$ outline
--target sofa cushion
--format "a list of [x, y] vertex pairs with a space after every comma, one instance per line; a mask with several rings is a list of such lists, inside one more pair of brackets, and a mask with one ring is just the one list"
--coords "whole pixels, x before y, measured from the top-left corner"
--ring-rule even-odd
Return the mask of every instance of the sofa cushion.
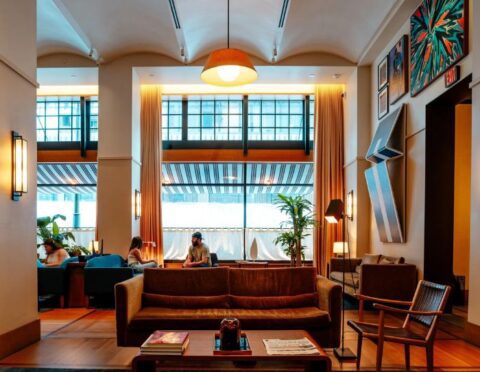
[[217, 267], [219, 268], [165, 269], [145, 269], [144, 276], [144, 292], [146, 293], [177, 296], [210, 296], [227, 295], [229, 291], [228, 288], [229, 269], [225, 267]]
[[263, 309], [180, 309], [153, 307], [144, 307], [133, 318], [127, 328], [132, 332], [148, 330], [150, 333], [157, 329], [176, 329], [180, 330], [191, 329], [218, 329], [220, 325], [221, 320], [227, 317], [235, 317], [239, 319], [241, 324], [242, 329], [318, 329], [330, 326], [330, 317], [328, 313], [316, 307], [312, 307], [262, 310]]
[[225, 308], [229, 307], [229, 300], [228, 295], [210, 296], [177, 296], [163, 295], [147, 293], [143, 293], [143, 297], [142, 302], [144, 307], [162, 307], [186, 309], [205, 308]]
[[310, 294], [316, 292], [316, 284], [315, 279], [316, 277], [315, 268], [311, 267], [304, 267], [300, 268], [244, 269], [230, 268], [230, 294], [236, 296], [292, 296], [302, 294]]
[[378, 264], [380, 259], [381, 255], [377, 254], [365, 254], [362, 259], [362, 263], [360, 264]]
[[233, 308], [256, 309], [271, 309], [292, 308], [296, 308], [314, 306], [318, 305], [318, 297], [317, 293], [311, 293], [309, 294], [304, 294], [292, 296], [232, 296], [234, 295], [229, 296], [230, 300], [230, 307]]
[[120, 255], [112, 254], [113, 255], [100, 256], [93, 258], [89, 259], [86, 263], [85, 267], [88, 268], [115, 268], [124, 267], [124, 260]]
[[382, 255], [379, 262], [381, 264], [401, 264], [405, 263], [405, 261], [403, 257], [399, 257], [385, 256]]
[[[345, 284], [349, 286], [359, 288], [360, 275], [356, 272], [348, 272], [350, 273], [345, 273]], [[343, 273], [341, 272], [331, 272], [330, 275], [330, 279], [340, 283], [342, 283], [343, 277]]]

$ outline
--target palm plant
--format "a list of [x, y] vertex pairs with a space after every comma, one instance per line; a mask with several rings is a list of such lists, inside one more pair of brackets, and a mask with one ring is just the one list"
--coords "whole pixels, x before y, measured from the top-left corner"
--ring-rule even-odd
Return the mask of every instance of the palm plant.
[[60, 233], [60, 229], [58, 224], [56, 221], [59, 219], [66, 220], [65, 216], [58, 214], [51, 216], [41, 217], [37, 218], [37, 236], [41, 238], [42, 243], [37, 244], [37, 248], [41, 246], [47, 239], [51, 239], [59, 246], [64, 248], [69, 247], [68, 241], [72, 241], [75, 242], [75, 236], [70, 232]]
[[306, 232], [306, 230], [314, 225], [315, 221], [313, 211], [313, 204], [303, 196], [288, 196], [278, 193], [277, 198], [274, 202], [282, 213], [286, 214], [289, 218], [288, 220], [282, 223], [282, 227], [286, 227], [290, 230], [281, 234], [274, 240], [275, 244], [280, 245], [284, 248], [284, 252], [290, 256], [292, 265], [301, 266], [302, 260], [304, 256], [303, 251], [304, 247], [302, 244], [303, 239], [311, 234]]

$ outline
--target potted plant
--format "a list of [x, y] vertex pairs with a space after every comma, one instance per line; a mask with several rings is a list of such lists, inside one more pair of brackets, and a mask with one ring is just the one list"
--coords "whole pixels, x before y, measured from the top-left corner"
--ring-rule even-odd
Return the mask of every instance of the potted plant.
[[75, 237], [71, 232], [67, 232], [61, 233], [58, 223], [56, 222], [58, 219], [65, 220], [67, 218], [63, 215], [58, 214], [51, 216], [41, 217], [37, 218], [37, 236], [41, 239], [42, 243], [37, 244], [37, 248], [43, 245], [43, 243], [48, 239], [52, 239], [59, 246], [63, 248], [68, 252], [70, 256], [77, 256], [83, 253], [85, 254], [89, 254], [89, 252], [86, 248], [76, 245], [70, 246], [71, 242], [75, 243]]
[[284, 248], [284, 252], [290, 256], [292, 266], [301, 266], [304, 257], [302, 241], [306, 237], [311, 235], [305, 231], [315, 224], [312, 203], [303, 196], [287, 196], [279, 193], [274, 203], [279, 208], [281, 212], [287, 215], [289, 219], [282, 223], [282, 227], [287, 227], [289, 230], [280, 234], [274, 241], [275, 245], [280, 245]]

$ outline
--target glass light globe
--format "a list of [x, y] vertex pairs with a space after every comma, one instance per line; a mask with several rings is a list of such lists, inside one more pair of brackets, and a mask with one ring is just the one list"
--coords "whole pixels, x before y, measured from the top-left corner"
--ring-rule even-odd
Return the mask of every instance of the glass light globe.
[[231, 65], [224, 65], [226, 66], [222, 66], [218, 67], [218, 74], [220, 78], [224, 81], [229, 82], [235, 81], [238, 77], [240, 73], [240, 69], [239, 66]]

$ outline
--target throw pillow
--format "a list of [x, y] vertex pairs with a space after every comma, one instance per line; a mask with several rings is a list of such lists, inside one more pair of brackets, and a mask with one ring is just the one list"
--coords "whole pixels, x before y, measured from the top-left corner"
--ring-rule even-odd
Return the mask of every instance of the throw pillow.
[[365, 264], [378, 264], [380, 259], [381, 255], [375, 254], [366, 254], [362, 259], [362, 265]]
[[395, 260], [392, 259], [388, 257], [382, 257], [380, 260], [379, 264], [395, 264]]

